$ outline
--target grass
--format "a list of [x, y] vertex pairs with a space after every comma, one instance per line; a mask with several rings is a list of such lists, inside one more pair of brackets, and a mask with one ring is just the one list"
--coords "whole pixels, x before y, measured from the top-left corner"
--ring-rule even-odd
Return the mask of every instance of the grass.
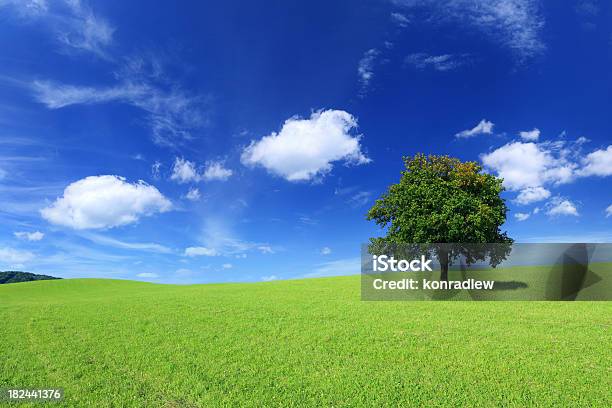
[[612, 302], [361, 302], [359, 276], [260, 283], [177, 286], [125, 281], [82, 279], [20, 283], [0, 286], [0, 387], [64, 387], [66, 395], [64, 406], [86, 407], [335, 406], [612, 406], [611, 334]]

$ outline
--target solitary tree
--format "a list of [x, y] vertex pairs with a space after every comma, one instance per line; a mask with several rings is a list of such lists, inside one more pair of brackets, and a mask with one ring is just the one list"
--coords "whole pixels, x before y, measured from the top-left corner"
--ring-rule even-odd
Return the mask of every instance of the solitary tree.
[[[458, 159], [444, 156], [418, 154], [413, 157], [403, 157], [406, 169], [402, 171], [400, 182], [391, 186], [367, 213], [367, 220], [373, 220], [386, 230], [386, 236], [370, 239], [370, 251], [378, 254], [391, 247], [398, 247], [416, 243], [449, 244], [436, 246], [436, 252], [441, 268], [441, 280], [448, 280], [448, 268], [455, 257], [463, 254], [468, 263], [486, 259], [494, 267], [507, 257], [513, 240], [499, 229], [506, 220], [507, 207], [504, 200], [500, 196], [503, 190], [502, 179], [483, 172], [482, 167], [475, 162], [462, 162]], [[476, 245], [472, 246], [460, 244], [483, 244], [492, 243], [503, 244], [490, 246]]]

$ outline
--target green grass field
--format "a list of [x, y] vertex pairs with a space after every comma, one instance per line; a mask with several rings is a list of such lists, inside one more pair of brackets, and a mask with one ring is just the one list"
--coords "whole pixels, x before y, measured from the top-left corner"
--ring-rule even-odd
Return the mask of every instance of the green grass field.
[[611, 344], [612, 302], [364, 302], [360, 300], [360, 277], [344, 277], [243, 284], [221, 284], [180, 286], [124, 281], [84, 279], [34, 282], [0, 285], [0, 387], [64, 387], [66, 395], [63, 405], [83, 407], [338, 406], [612, 406], [612, 357]]

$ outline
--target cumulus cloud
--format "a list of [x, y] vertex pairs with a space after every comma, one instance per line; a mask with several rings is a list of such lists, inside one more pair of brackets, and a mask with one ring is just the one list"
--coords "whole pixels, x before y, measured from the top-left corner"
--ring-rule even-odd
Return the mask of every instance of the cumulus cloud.
[[200, 180], [200, 176], [193, 162], [177, 157], [175, 160], [172, 170], [172, 173], [170, 179], [179, 183], [197, 182]]
[[198, 246], [199, 247], [189, 247], [185, 249], [184, 254], [184, 255], [189, 257], [204, 256], [215, 256], [219, 255], [218, 251], [212, 248], [210, 248]]
[[560, 216], [564, 215], [571, 216], [578, 216], [579, 214], [575, 205], [575, 204], [568, 200], [560, 197], [555, 197], [548, 203], [547, 210], [547, 214], [551, 216]]
[[[575, 164], [567, 160], [564, 155], [555, 153], [554, 149], [545, 144], [541, 144], [518, 142], [511, 142], [489, 153], [481, 155], [481, 160], [486, 167], [497, 172], [504, 180], [504, 186], [510, 190], [514, 191], [543, 186], [547, 183], [561, 184], [573, 181]], [[523, 196], [533, 198], [540, 194], [546, 194], [541, 190], [527, 190]]]
[[530, 216], [530, 214], [528, 213], [517, 213], [514, 215], [518, 222], [527, 220]]
[[210, 161], [206, 163], [203, 173], [200, 173], [194, 162], [189, 161], [178, 157], [175, 160], [172, 171], [171, 180], [177, 181], [179, 183], [198, 182], [203, 180], [208, 181], [216, 180], [225, 181], [233, 175], [233, 171], [224, 167], [224, 163], [221, 161]]
[[539, 55], [546, 49], [541, 37], [544, 21], [538, 0], [391, 0], [392, 2], [409, 10], [421, 11], [429, 15], [422, 18], [429, 23], [434, 22], [445, 24], [449, 22], [463, 24], [474, 28], [488, 36], [491, 40], [500, 44], [508, 49], [522, 61]]
[[224, 181], [233, 175], [233, 171], [224, 167], [224, 163], [220, 161], [209, 161], [206, 165], [202, 178], [207, 181], [214, 180]]
[[199, 189], [194, 187], [194, 188], [189, 189], [188, 193], [186, 194], [185, 198], [191, 201], [199, 201], [201, 197], [201, 195]]
[[607, 207], [605, 211], [606, 213], [606, 217], [608, 217], [612, 216], [612, 205], [611, 205]]
[[609, 145], [606, 150], [600, 149], [588, 154], [582, 161], [583, 167], [578, 171], [578, 175], [583, 176], [608, 176], [612, 175], [612, 145]]
[[[520, 191], [514, 202], [524, 205], [544, 200], [551, 196], [549, 187], [572, 182], [581, 177], [594, 176], [599, 176], [603, 177], [612, 175], [612, 144], [605, 149], [596, 150], [584, 155], [582, 151], [586, 138], [582, 137], [574, 141], [567, 141], [562, 139], [555, 141], [547, 141], [538, 143], [517, 141], [508, 143], [488, 153], [480, 155], [481, 160], [486, 168], [495, 172], [504, 179], [504, 186], [511, 191]], [[554, 198], [558, 210], [553, 211], [554, 215], [566, 214], [571, 215], [577, 215], [577, 211], [572, 211], [572, 207]]]
[[45, 234], [39, 231], [31, 232], [25, 232], [19, 231], [21, 232], [14, 232], [14, 236], [20, 239], [31, 241], [39, 241], [43, 239]]
[[450, 54], [434, 55], [423, 53], [415, 53], [405, 57], [404, 63], [412, 66], [420, 70], [431, 69], [442, 72], [449, 71], [456, 69], [467, 64], [469, 60], [469, 55], [465, 54], [457, 55]]
[[267, 276], [263, 276], [262, 275], [261, 280], [265, 282], [267, 281], [271, 281], [276, 280], [279, 278], [275, 275], [271, 275]]
[[309, 119], [303, 119], [296, 117], [286, 120], [279, 132], [274, 132], [258, 141], [253, 141], [249, 146], [245, 148], [241, 156], [242, 163], [248, 166], [262, 166], [270, 173], [284, 178], [289, 181], [308, 181], [324, 176], [332, 170], [332, 162], [343, 161], [348, 164], [363, 164], [371, 162], [361, 151], [360, 136], [351, 135], [350, 131], [357, 127], [357, 120], [350, 113], [340, 110], [327, 110], [312, 113]]
[[233, 268], [233, 265], [230, 263], [225, 263], [221, 265], [222, 269], [229, 269]]
[[79, 230], [88, 229], [105, 229], [125, 225], [136, 222], [143, 216], [148, 216], [160, 212], [165, 212], [171, 209], [171, 202], [154, 187], [142, 181], [134, 183], [126, 182], [125, 178], [113, 175], [103, 175], [101, 176], [90, 176], [75, 182], [66, 187], [62, 197], [57, 198], [53, 204], [41, 210], [41, 215], [49, 222]]
[[547, 189], [537, 186], [539, 187], [528, 187], [520, 191], [520, 192], [515, 201], [519, 204], [525, 205], [544, 200], [550, 197], [551, 193]]
[[6, 264], [12, 266], [21, 265], [33, 259], [35, 256], [32, 252], [19, 250], [7, 247], [0, 247], [0, 263]]
[[455, 134], [455, 137], [460, 138], [468, 138], [483, 134], [492, 134], [494, 123], [485, 119], [482, 119], [476, 126], [471, 129], [464, 130]]
[[322, 256], [323, 255], [328, 255], [332, 253], [332, 250], [328, 247], [323, 247], [320, 252]]
[[534, 130], [528, 131], [523, 131], [519, 132], [520, 137], [524, 140], [527, 141], [536, 141], [538, 140], [540, 135], [540, 130], [537, 128], [532, 129]]

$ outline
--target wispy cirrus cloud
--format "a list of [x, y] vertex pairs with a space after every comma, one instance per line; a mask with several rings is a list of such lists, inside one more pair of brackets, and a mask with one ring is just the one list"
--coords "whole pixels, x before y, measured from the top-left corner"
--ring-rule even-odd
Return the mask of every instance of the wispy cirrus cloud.
[[455, 70], [467, 64], [471, 61], [469, 54], [451, 54], [433, 55], [425, 53], [415, 53], [405, 57], [404, 64], [412, 66], [419, 70], [431, 69], [437, 71], [443, 72]]
[[21, 17], [21, 21], [27, 23], [35, 23], [50, 32], [61, 47], [62, 52], [84, 52], [93, 54], [104, 59], [112, 59], [107, 48], [112, 44], [115, 28], [105, 19], [97, 15], [89, 5], [79, 0], [49, 1], [43, 0], [0, 0], [0, 8], [7, 7]]
[[374, 69], [378, 58], [380, 54], [380, 51], [374, 48], [373, 48], [366, 51], [361, 58], [358, 63], [357, 70], [359, 80], [361, 88], [360, 93], [361, 96], [364, 96], [367, 92], [371, 82], [374, 76]]
[[395, 4], [403, 9], [422, 13], [421, 21], [440, 24], [451, 23], [465, 24], [482, 32], [494, 41], [511, 51], [522, 61], [536, 56], [542, 53], [546, 47], [541, 37], [541, 33], [544, 25], [544, 19], [540, 9], [540, 0], [390, 0]]
[[178, 88], [171, 86], [164, 87], [153, 83], [143, 77], [136, 76], [126, 77], [120, 83], [110, 86], [81, 86], [66, 84], [54, 81], [33, 81], [30, 86], [36, 100], [50, 109], [59, 109], [74, 105], [89, 105], [109, 103], [122, 103], [136, 107], [145, 112], [147, 124], [151, 130], [153, 139], [156, 144], [173, 146], [192, 139], [192, 132], [207, 123], [207, 116], [204, 109], [205, 99], [199, 96], [194, 96]]
[[139, 242], [128, 242], [109, 237], [101, 234], [91, 233], [82, 233], [80, 236], [94, 243], [119, 249], [132, 250], [150, 252], [167, 254], [173, 251], [169, 248], [160, 244], [147, 242], [143, 243]]

